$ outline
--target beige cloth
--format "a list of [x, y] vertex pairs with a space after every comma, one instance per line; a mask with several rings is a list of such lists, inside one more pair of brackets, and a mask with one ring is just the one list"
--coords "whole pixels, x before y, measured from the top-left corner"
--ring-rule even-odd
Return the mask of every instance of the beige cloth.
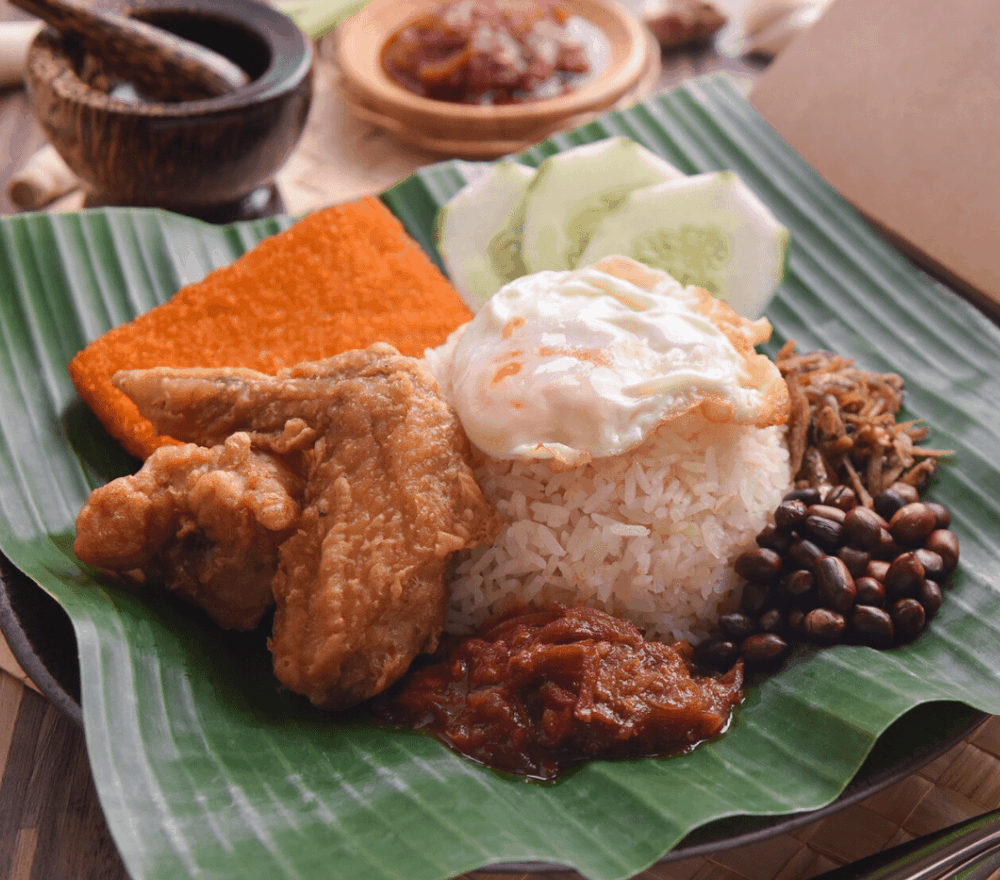
[[6, 192], [12, 203], [21, 210], [36, 210], [44, 207], [60, 197], [78, 188], [80, 184], [72, 170], [67, 166], [53, 146], [46, 145], [33, 154], [21, 169], [10, 179]]
[[27, 51], [30, 44], [43, 25], [37, 21], [0, 21], [0, 88], [18, 85], [22, 82]]

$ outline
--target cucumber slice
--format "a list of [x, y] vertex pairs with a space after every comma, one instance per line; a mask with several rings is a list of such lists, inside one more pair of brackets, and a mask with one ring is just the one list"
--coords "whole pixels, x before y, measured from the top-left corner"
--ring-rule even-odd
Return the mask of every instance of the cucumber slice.
[[537, 171], [512, 160], [505, 160], [487, 168], [485, 172], [462, 188], [439, 212], [436, 230], [436, 243], [448, 276], [465, 303], [475, 313], [492, 294], [509, 281], [526, 274], [521, 257], [521, 234], [523, 221], [520, 210], [525, 192]]
[[586, 266], [606, 256], [621, 254], [668, 273], [683, 284], [700, 286], [727, 303], [738, 313], [749, 318], [759, 318], [783, 277], [790, 234], [733, 171], [698, 175], [632, 192], [618, 210], [605, 216], [597, 226], [579, 263]]
[[528, 272], [571, 269], [576, 266], [596, 225], [609, 212], [617, 208], [631, 191], [684, 177], [681, 172], [647, 149], [625, 137], [613, 137], [553, 155], [542, 163], [525, 196], [522, 253], [524, 264]]

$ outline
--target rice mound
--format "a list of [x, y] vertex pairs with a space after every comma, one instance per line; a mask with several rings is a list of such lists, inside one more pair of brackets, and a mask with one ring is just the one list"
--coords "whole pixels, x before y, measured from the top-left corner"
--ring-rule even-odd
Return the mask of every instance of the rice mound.
[[652, 638], [696, 640], [706, 634], [719, 615], [735, 606], [740, 579], [732, 570], [732, 562], [753, 540], [790, 484], [789, 463], [784, 427], [760, 428], [710, 422], [692, 413], [660, 427], [642, 445], [626, 453], [592, 461], [570, 470], [556, 470], [546, 461], [495, 460], [482, 455], [476, 467], [476, 481], [509, 522], [492, 545], [462, 552], [456, 560], [451, 587], [451, 603], [444, 629], [466, 634], [487, 618], [522, 603], [564, 602], [591, 605], [634, 621]]

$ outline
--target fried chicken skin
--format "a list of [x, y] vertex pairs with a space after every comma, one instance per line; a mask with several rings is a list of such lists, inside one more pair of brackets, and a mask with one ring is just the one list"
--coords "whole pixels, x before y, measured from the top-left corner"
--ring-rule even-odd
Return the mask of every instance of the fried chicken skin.
[[273, 604], [271, 583], [278, 567], [280, 545], [292, 534], [299, 518], [304, 482], [276, 457], [253, 449], [247, 433], [235, 433], [213, 449], [190, 444], [157, 448], [137, 474], [115, 480], [91, 493], [77, 518], [74, 551], [81, 560], [98, 567], [166, 583], [168, 587], [203, 608], [221, 627], [247, 630], [255, 628]]
[[118, 373], [113, 380], [161, 434], [207, 447], [226, 442], [235, 433], [246, 433], [254, 449], [280, 460], [304, 482], [300, 512], [293, 532], [280, 546], [278, 567], [270, 584], [277, 605], [270, 645], [277, 679], [322, 708], [347, 708], [383, 690], [404, 673], [416, 655], [436, 648], [446, 610], [445, 568], [452, 552], [493, 540], [501, 525], [500, 517], [474, 481], [469, 442], [431, 374], [419, 360], [402, 356], [390, 345], [380, 344], [291, 368], [270, 376], [247, 370], [149, 370]]
[[357, 378], [345, 381], [335, 418], [317, 447], [315, 469], [310, 477], [305, 510], [297, 533], [281, 547], [281, 565], [273, 585], [278, 604], [271, 646], [278, 678], [322, 707], [333, 708], [350, 705], [378, 693], [401, 676], [417, 654], [435, 650], [446, 611], [445, 566], [452, 552], [492, 540], [500, 523], [497, 514], [484, 499], [469, 467], [467, 441], [455, 417], [426, 377], [414, 371], [400, 371], [377, 380]]

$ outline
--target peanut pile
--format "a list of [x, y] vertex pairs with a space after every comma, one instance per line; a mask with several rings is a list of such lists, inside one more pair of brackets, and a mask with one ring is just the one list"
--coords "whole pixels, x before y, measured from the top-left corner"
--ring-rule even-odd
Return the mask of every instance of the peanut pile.
[[949, 511], [938, 503], [920, 500], [946, 451], [919, 447], [929, 430], [915, 421], [896, 421], [903, 402], [903, 379], [896, 374], [876, 374], [856, 367], [852, 359], [821, 351], [798, 355], [792, 340], [775, 357], [788, 387], [792, 407], [787, 434], [794, 484], [756, 539], [756, 546], [737, 557], [734, 570], [746, 580], [738, 610], [720, 617], [717, 632], [696, 647], [696, 660], [709, 668], [728, 669], [739, 659], [750, 667], [777, 666], [796, 640], [823, 645], [850, 642], [886, 649], [915, 639], [939, 610], [948, 578], [958, 564], [959, 548]]

